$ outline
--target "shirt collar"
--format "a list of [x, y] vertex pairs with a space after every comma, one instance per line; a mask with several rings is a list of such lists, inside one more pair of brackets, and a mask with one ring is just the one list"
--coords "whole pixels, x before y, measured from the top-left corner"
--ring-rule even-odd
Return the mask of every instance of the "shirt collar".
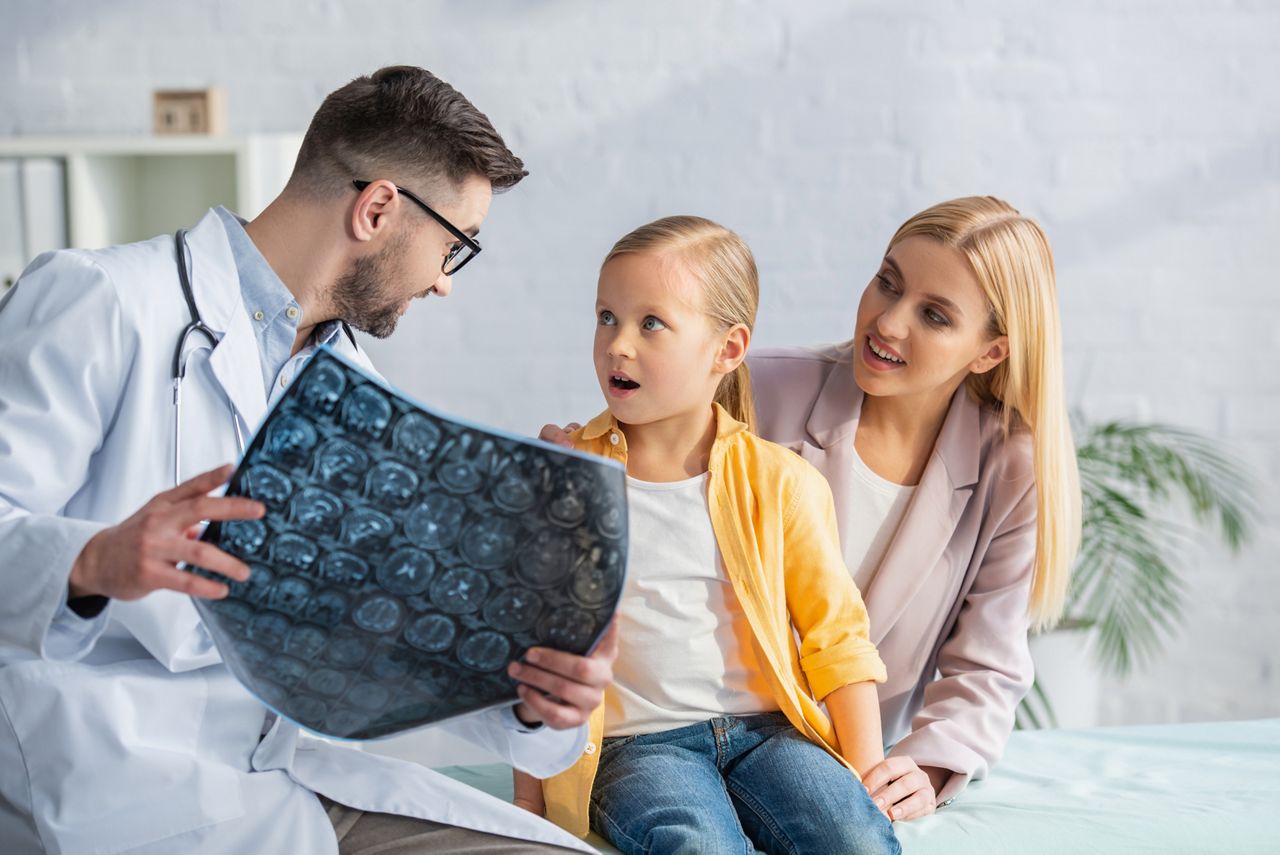
[[[588, 441], [597, 439], [618, 428], [618, 421], [607, 409], [594, 418], [583, 428], [582, 439]], [[719, 403], [713, 403], [716, 419], [716, 444], [729, 437], [746, 429], [746, 425], [730, 416]]]
[[[245, 230], [246, 221], [220, 205], [215, 211], [223, 221], [241, 285], [242, 298], [246, 309], [251, 317], [263, 324], [270, 325], [283, 312], [291, 306], [297, 306], [295, 298], [266, 260]], [[299, 317], [292, 319], [300, 323], [303, 318]], [[257, 312], [262, 312], [262, 318], [257, 318]]]

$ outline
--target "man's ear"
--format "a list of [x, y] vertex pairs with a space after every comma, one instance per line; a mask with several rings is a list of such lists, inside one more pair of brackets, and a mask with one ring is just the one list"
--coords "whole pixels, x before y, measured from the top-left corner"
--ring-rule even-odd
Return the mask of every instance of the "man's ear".
[[985, 374], [1007, 359], [1009, 355], [1009, 344], [1007, 336], [1003, 335], [992, 340], [980, 356], [970, 363], [969, 370], [975, 374]]
[[390, 225], [389, 215], [398, 209], [402, 201], [392, 182], [384, 179], [372, 182], [360, 192], [351, 211], [350, 227], [353, 239], [360, 241], [370, 241], [382, 234]]
[[751, 336], [751, 331], [743, 324], [735, 324], [725, 333], [713, 367], [715, 373], [725, 375], [732, 373], [745, 359]]

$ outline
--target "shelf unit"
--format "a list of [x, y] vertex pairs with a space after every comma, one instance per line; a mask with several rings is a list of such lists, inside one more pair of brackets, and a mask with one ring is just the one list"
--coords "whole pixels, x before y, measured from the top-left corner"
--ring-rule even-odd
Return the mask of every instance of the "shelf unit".
[[[0, 160], [49, 159], [64, 165], [66, 240], [70, 246], [91, 248], [138, 241], [194, 224], [208, 208], [221, 204], [250, 219], [258, 214], [282, 188], [290, 175], [302, 138], [299, 133], [233, 137], [173, 136], [35, 136], [0, 138]], [[27, 247], [26, 256], [58, 247]], [[0, 277], [10, 277], [11, 271], [2, 270]]]

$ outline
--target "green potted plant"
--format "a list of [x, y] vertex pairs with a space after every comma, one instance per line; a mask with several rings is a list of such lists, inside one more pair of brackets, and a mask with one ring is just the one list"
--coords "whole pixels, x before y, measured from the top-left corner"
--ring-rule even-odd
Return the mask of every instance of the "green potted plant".
[[[1257, 516], [1254, 485], [1240, 464], [1219, 450], [1216, 441], [1186, 429], [1164, 425], [1114, 421], [1094, 425], [1077, 423], [1078, 455], [1083, 504], [1081, 548], [1069, 587], [1064, 619], [1055, 632], [1073, 632], [1072, 645], [1087, 644], [1095, 671], [1122, 677], [1149, 660], [1175, 628], [1182, 609], [1185, 569], [1179, 549], [1198, 533], [1213, 531], [1234, 555], [1246, 544]], [[1057, 719], [1046, 687], [1052, 687], [1052, 676], [1041, 674], [1017, 714], [1019, 728], [1057, 726]]]

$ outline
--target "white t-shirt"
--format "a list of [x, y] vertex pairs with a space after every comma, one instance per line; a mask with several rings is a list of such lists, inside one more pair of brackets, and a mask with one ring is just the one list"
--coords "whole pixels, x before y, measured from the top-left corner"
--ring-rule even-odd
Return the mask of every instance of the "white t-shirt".
[[725, 569], [712, 527], [707, 496], [708, 474], [669, 484], [646, 482], [628, 477], [629, 541], [628, 581], [619, 609], [619, 655], [614, 667], [614, 684], [606, 695], [604, 732], [607, 737], [663, 731], [705, 721], [716, 716], [751, 714], [778, 710], [761, 669], [749, 625]]
[[849, 506], [852, 516], [845, 528], [844, 558], [853, 575], [857, 587], [865, 594], [900, 524], [915, 490], [914, 486], [899, 485], [878, 475], [869, 468], [855, 450], [852, 456], [854, 474], [851, 500]]

